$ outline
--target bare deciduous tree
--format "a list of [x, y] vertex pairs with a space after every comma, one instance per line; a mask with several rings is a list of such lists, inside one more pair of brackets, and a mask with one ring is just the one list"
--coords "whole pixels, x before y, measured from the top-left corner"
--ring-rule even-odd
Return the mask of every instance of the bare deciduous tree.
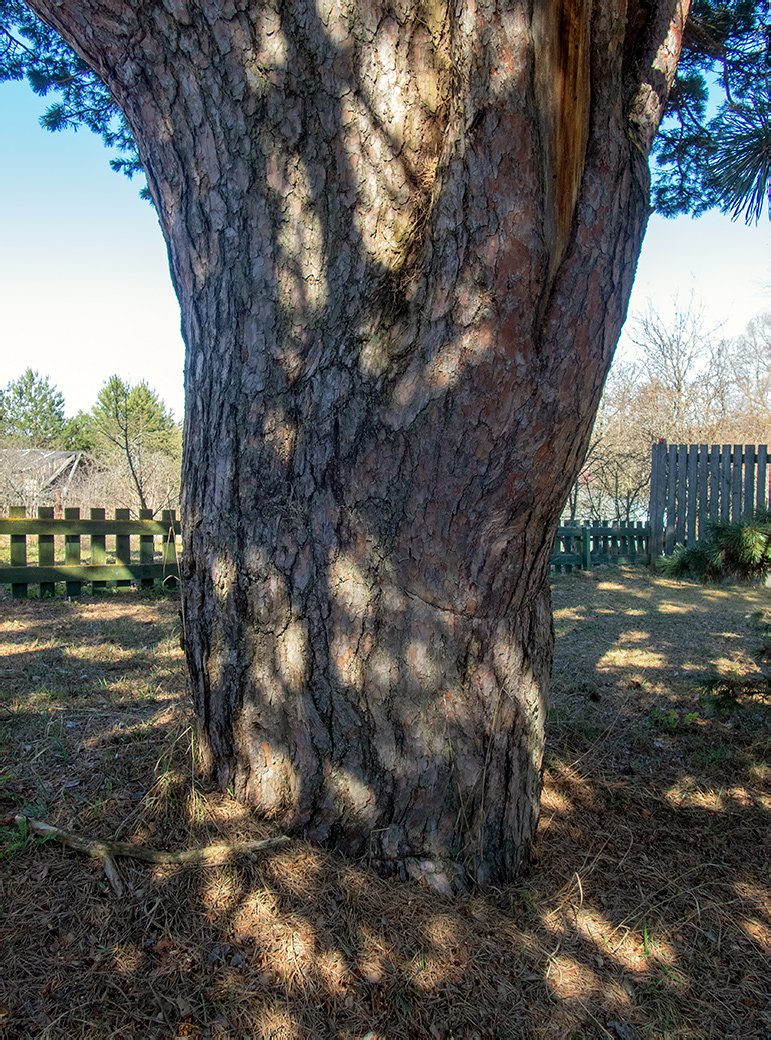
[[745, 334], [733, 340], [719, 339], [715, 330], [706, 329], [701, 310], [692, 303], [684, 308], [675, 307], [674, 319], [668, 321], [651, 306], [634, 326], [635, 360], [618, 359], [609, 374], [584, 465], [570, 495], [571, 518], [576, 519], [642, 520], [648, 510], [651, 446], [662, 438], [671, 443], [768, 443], [771, 438], [771, 360], [771, 316], [761, 316], [749, 325]]

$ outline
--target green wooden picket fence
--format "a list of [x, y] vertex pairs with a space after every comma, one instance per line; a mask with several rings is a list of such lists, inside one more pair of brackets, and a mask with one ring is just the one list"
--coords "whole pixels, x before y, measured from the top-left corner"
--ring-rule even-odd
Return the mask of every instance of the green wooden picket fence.
[[564, 573], [576, 570], [588, 570], [601, 565], [631, 565], [648, 566], [651, 561], [649, 546], [650, 526], [643, 521], [624, 523], [603, 520], [579, 526], [560, 526], [550, 560], [551, 573]]
[[[0, 518], [0, 535], [10, 536], [10, 564], [0, 563], [0, 585], [11, 585], [12, 596], [17, 599], [27, 598], [29, 585], [40, 585], [40, 596], [53, 596], [63, 584], [65, 596], [76, 598], [82, 594], [84, 584], [90, 584], [94, 595], [111, 587], [126, 588], [136, 582], [142, 587], [152, 587], [157, 580], [174, 586], [179, 578], [178, 556], [180, 524], [173, 511], [163, 511], [160, 520], [153, 520], [150, 511], [141, 511], [139, 520], [131, 520], [129, 509], [116, 509], [114, 519], [107, 519], [105, 509], [90, 509], [89, 519], [81, 519], [79, 508], [66, 508], [63, 519], [54, 519], [54, 508], [41, 507], [34, 518], [26, 516], [24, 507], [11, 507], [9, 519]], [[605, 564], [647, 565], [650, 561], [648, 525], [641, 522], [628, 524], [602, 521], [588, 525], [559, 527], [550, 565], [552, 573], [564, 573]], [[63, 540], [63, 559], [56, 560], [56, 536]]]
[[[64, 519], [54, 519], [54, 508], [39, 507], [36, 517], [26, 517], [25, 507], [10, 507], [8, 519], [0, 518], [0, 535], [10, 535], [9, 565], [0, 564], [0, 584], [11, 584], [13, 599], [27, 598], [29, 585], [39, 585], [41, 597], [55, 595], [59, 584], [63, 583], [66, 596], [74, 598], [81, 596], [83, 585], [90, 583], [94, 594], [107, 590], [110, 585], [123, 589], [137, 581], [141, 587], [153, 587], [156, 579], [170, 586], [179, 580], [178, 543], [180, 524], [173, 511], [163, 511], [160, 520], [154, 520], [150, 510], [140, 510], [138, 520], [131, 520], [129, 509], [115, 509], [115, 519], [107, 519], [105, 509], [91, 508], [88, 519], [81, 519], [79, 508], [64, 508]], [[56, 559], [57, 550], [55, 539], [63, 537], [63, 559]], [[27, 540], [36, 537], [37, 563], [29, 561], [35, 547]], [[82, 540], [88, 538], [88, 547]]]

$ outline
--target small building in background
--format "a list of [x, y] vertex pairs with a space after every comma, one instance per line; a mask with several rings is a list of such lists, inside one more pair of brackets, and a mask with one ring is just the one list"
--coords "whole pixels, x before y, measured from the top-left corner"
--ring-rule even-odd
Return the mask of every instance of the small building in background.
[[0, 448], [0, 506], [5, 513], [10, 505], [25, 505], [28, 515], [33, 515], [39, 506], [54, 506], [57, 517], [61, 516], [63, 508], [68, 504], [68, 496], [80, 480], [91, 472], [98, 465], [87, 453], [33, 448]]

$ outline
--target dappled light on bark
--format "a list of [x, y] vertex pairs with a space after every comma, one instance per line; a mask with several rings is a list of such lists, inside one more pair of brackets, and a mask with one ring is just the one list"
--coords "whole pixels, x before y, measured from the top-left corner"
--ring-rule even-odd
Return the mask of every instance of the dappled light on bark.
[[623, 321], [648, 212], [647, 154], [672, 82], [687, 5], [663, 0], [634, 18], [608, 0], [589, 4], [502, 5], [299, 3], [165, 7], [78, 0], [70, 7], [35, 0], [32, 6], [66, 34], [104, 78], [132, 127], [168, 247], [187, 349], [183, 498], [183, 614], [191, 687], [210, 775], [288, 831], [368, 859], [382, 874], [427, 878], [444, 893], [478, 882], [507, 882], [525, 863], [536, 827], [552, 642], [547, 572], [558, 516], [582, 460], [604, 377]]

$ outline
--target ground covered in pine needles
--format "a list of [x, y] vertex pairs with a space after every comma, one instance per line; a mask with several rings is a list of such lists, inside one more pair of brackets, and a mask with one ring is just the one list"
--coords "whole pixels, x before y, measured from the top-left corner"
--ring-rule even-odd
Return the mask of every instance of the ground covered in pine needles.
[[382, 881], [365, 867], [297, 841], [216, 867], [116, 861], [124, 893], [117, 897], [98, 860], [16, 828], [18, 813], [88, 836], [174, 850], [269, 836], [272, 831], [200, 780], [179, 644], [178, 602], [125, 593], [77, 602], [0, 600], [0, 940], [0, 1038], [212, 1038], [497, 1040], [501, 1038], [771, 1038], [771, 758], [769, 689], [764, 674], [771, 589], [697, 586], [629, 569], [556, 577], [553, 584], [557, 648], [542, 818], [532, 869], [516, 883], [448, 900], [417, 884]]

